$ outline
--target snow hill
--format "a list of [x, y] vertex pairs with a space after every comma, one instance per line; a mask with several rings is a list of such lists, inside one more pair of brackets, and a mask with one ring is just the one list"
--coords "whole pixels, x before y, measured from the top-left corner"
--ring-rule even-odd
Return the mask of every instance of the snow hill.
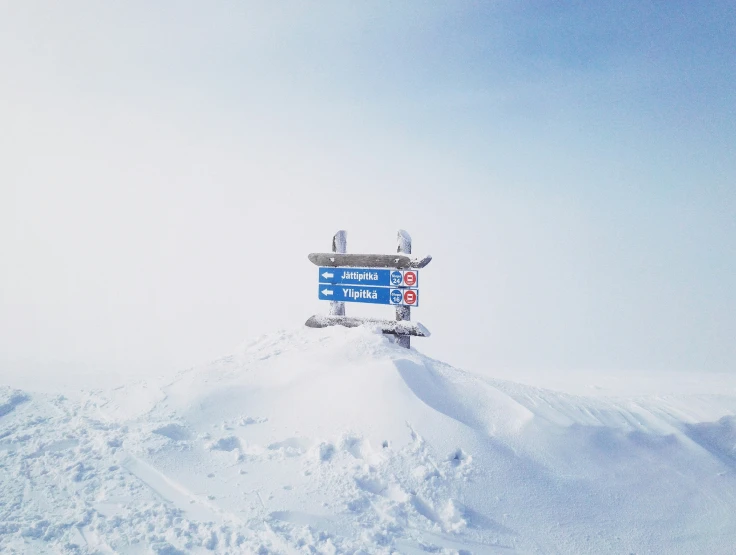
[[4, 553], [458, 553], [668, 553], [734, 554], [736, 534], [736, 381], [712, 391], [620, 396], [592, 390], [590, 395], [577, 395], [471, 374], [399, 347], [370, 330], [336, 328], [321, 330], [303, 329], [266, 336], [209, 365], [184, 371], [168, 381], [131, 383], [109, 391], [94, 391], [67, 397], [0, 388], [0, 551]]

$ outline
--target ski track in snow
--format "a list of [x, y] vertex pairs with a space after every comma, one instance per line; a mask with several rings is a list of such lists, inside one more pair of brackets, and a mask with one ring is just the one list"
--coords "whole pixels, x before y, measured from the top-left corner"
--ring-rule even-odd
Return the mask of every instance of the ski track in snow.
[[583, 396], [474, 375], [393, 345], [388, 339], [362, 328], [288, 331], [264, 336], [214, 363], [182, 372], [166, 383], [136, 382], [109, 390], [85, 392], [78, 399], [0, 388], [0, 553], [351, 553], [503, 553], [733, 553], [736, 531], [736, 387], [692, 394], [684, 392], [639, 396]]

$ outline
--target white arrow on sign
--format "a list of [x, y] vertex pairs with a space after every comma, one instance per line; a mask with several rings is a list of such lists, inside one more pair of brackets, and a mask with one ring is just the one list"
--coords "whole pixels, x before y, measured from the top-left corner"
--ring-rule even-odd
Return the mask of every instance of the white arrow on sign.
[[333, 273], [325, 272], [321, 276], [327, 279], [335, 277]]
[[326, 290], [322, 290], [322, 293], [327, 296], [328, 295], [333, 295], [333, 291], [328, 289], [324, 289]]

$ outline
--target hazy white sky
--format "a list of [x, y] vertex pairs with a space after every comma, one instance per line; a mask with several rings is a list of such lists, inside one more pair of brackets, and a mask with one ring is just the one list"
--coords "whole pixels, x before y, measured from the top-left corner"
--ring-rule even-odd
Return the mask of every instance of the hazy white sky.
[[[736, 209], [735, 18], [730, 2], [574, 2], [561, 7], [542, 2], [190, 2], [5, 2], [0, 14], [0, 372], [82, 371], [138, 375], [185, 367], [217, 357], [255, 335], [296, 326], [328, 307], [317, 300], [315, 272], [305, 255], [328, 248], [335, 230], [347, 228], [349, 251], [392, 251], [397, 228], [412, 232], [416, 252], [436, 257], [422, 275], [422, 305], [413, 313], [434, 335], [413, 343], [424, 352], [482, 373], [500, 369], [736, 370]], [[351, 304], [349, 314], [392, 314]]]

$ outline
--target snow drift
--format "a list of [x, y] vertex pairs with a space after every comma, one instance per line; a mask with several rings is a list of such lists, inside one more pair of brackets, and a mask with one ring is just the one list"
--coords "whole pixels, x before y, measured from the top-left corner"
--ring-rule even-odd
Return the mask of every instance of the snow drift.
[[471, 374], [399, 347], [369, 329], [318, 329], [268, 335], [209, 365], [188, 370], [168, 381], [131, 383], [109, 391], [92, 391], [73, 399], [0, 388], [0, 550], [4, 553], [505, 553], [731, 553], [736, 539], [736, 390], [638, 396], [579, 396]]

